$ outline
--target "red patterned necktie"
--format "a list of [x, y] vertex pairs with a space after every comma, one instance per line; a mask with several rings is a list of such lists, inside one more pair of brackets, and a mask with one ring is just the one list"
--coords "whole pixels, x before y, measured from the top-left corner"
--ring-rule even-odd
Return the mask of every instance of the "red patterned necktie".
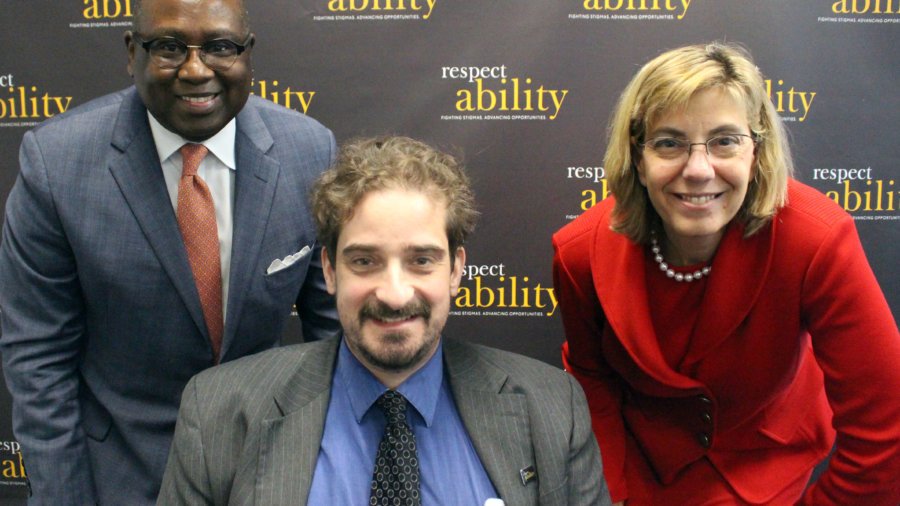
[[223, 320], [221, 262], [214, 204], [208, 186], [197, 173], [200, 163], [209, 150], [201, 144], [186, 144], [180, 148], [183, 160], [183, 170], [179, 185], [177, 204], [177, 219], [195, 281], [209, 335], [215, 362], [219, 362], [223, 330]]

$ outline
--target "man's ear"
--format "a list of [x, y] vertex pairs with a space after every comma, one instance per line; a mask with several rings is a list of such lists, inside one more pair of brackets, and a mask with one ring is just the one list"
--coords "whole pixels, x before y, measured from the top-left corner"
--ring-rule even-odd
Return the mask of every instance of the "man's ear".
[[326, 284], [326, 288], [329, 294], [335, 295], [335, 289], [336, 285], [335, 272], [327, 253], [327, 249], [323, 246], [321, 249], [321, 261], [323, 273]]
[[461, 282], [462, 272], [465, 265], [466, 255], [464, 247], [460, 246], [457, 249], [454, 255], [450, 281], [450, 292], [451, 296], [456, 296], [458, 292]]

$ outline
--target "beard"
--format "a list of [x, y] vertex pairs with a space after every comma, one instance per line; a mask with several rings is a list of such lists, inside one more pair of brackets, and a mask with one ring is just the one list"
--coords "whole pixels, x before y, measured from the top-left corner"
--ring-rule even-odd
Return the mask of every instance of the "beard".
[[[345, 327], [345, 334], [348, 346], [353, 351], [366, 363], [385, 372], [403, 372], [421, 364], [434, 349], [441, 330], [431, 319], [431, 307], [419, 298], [402, 307], [398, 309], [393, 309], [382, 303], [375, 301], [368, 302], [360, 309], [356, 321], [352, 327]], [[415, 342], [417, 337], [406, 330], [373, 335], [368, 343], [362, 335], [362, 328], [366, 320], [401, 320], [420, 316], [426, 325], [420, 343]]]

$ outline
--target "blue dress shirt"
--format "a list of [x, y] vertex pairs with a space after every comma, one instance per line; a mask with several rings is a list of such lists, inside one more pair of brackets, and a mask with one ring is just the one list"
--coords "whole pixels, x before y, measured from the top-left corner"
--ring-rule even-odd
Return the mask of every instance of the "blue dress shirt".
[[[384, 415], [374, 403], [387, 389], [356, 359], [342, 340], [331, 388], [331, 396], [325, 422], [325, 427], [308, 501], [308, 505], [368, 505], [376, 452], [386, 423]], [[461, 420], [443, 371], [442, 348], [440, 344], [433, 358], [396, 389], [409, 401], [408, 420], [416, 437], [420, 469], [422, 505], [482, 506], [488, 498], [498, 497]]]

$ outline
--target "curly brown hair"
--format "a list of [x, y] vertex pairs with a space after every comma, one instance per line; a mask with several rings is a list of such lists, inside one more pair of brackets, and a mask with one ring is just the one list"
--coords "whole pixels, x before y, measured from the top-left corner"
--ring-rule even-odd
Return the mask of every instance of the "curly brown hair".
[[393, 188], [420, 191], [447, 204], [447, 221], [446, 225], [450, 254], [454, 254], [474, 229], [478, 214], [469, 180], [461, 164], [455, 157], [435, 149], [424, 143], [407, 137], [391, 136], [385, 137], [354, 139], [343, 145], [334, 166], [320, 176], [313, 190], [312, 207], [320, 242], [326, 249], [329, 259], [334, 264], [338, 239], [342, 226], [350, 220], [357, 205], [368, 192]]

